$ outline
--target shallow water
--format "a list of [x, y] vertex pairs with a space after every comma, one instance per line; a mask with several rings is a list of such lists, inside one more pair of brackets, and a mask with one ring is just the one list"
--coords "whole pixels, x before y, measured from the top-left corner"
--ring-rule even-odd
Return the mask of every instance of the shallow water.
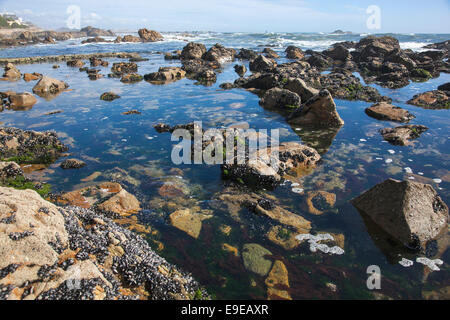
[[[405, 104], [414, 94], [431, 90], [450, 80], [450, 75], [444, 74], [425, 83], [413, 83], [402, 89], [393, 90], [377, 87], [381, 94], [391, 97], [395, 104], [408, 110], [417, 117], [410, 123], [425, 125], [431, 128], [411, 147], [397, 147], [384, 142], [377, 130], [397, 124], [374, 120], [363, 112], [371, 103], [336, 100], [338, 110], [346, 125], [337, 132], [326, 135], [318, 142], [317, 132], [298, 131], [287, 124], [282, 116], [259, 106], [257, 96], [244, 90], [236, 89], [224, 91], [219, 88], [220, 83], [234, 81], [237, 77], [231, 64], [225, 65], [216, 84], [206, 87], [187, 79], [164, 85], [154, 85], [144, 81], [136, 84], [123, 84], [117, 79], [104, 78], [90, 82], [86, 74], [60, 63], [60, 69], [53, 69], [51, 64], [18, 65], [21, 72], [37, 72], [68, 82], [71, 90], [49, 101], [40, 98], [31, 110], [23, 111], [6, 110], [0, 114], [2, 125], [37, 130], [55, 130], [68, 146], [73, 157], [83, 159], [88, 165], [83, 169], [64, 171], [58, 167], [59, 162], [42, 171], [31, 173], [32, 177], [52, 183], [54, 191], [69, 191], [89, 183], [81, 180], [98, 171], [103, 174], [92, 183], [116, 177], [120, 169], [125, 170], [126, 188], [140, 198], [145, 209], [139, 216], [142, 222], [159, 231], [157, 235], [148, 235], [149, 242], [154, 248], [159, 240], [165, 248], [159, 254], [193, 274], [216, 298], [225, 299], [267, 298], [264, 278], [245, 270], [241, 256], [242, 246], [247, 243], [258, 243], [272, 252], [271, 260], [283, 260], [289, 274], [290, 294], [293, 299], [348, 298], [375, 298], [366, 285], [368, 265], [379, 265], [383, 276], [381, 294], [397, 299], [421, 298], [424, 291], [431, 291], [450, 285], [449, 267], [450, 253], [441, 243], [441, 259], [445, 262], [440, 271], [429, 274], [416, 262], [412, 268], [404, 268], [398, 262], [403, 257], [415, 260], [415, 256], [391, 241], [386, 241], [386, 235], [354, 209], [348, 201], [370, 187], [388, 178], [407, 179], [412, 176], [417, 180], [433, 184], [445, 202], [450, 204], [450, 129], [449, 110], [426, 110]], [[312, 222], [312, 232], [330, 232], [345, 235], [345, 255], [333, 256], [310, 252], [307, 243], [288, 251], [268, 240], [266, 234], [277, 222], [242, 209], [239, 213], [240, 221], [213, 198], [228, 188], [228, 182], [221, 179], [220, 167], [203, 165], [179, 166], [183, 174], [170, 172], [174, 166], [170, 158], [173, 144], [169, 134], [158, 134], [153, 128], [154, 123], [163, 122], [171, 125], [187, 123], [196, 120], [202, 120], [204, 128], [218, 128], [239, 122], [248, 122], [252, 129], [281, 129], [280, 141], [301, 141], [320, 148], [324, 161], [313, 173], [299, 180], [305, 192], [321, 190], [336, 193], [337, 201], [334, 210], [319, 217], [309, 214], [304, 205], [305, 195], [294, 193], [289, 183], [267, 193], [276, 196], [284, 206]], [[161, 66], [180, 66], [179, 61], [164, 61], [163, 56], [154, 52], [181, 49], [185, 44], [180, 39], [154, 44], [97, 44], [79, 47], [78, 40], [52, 46], [34, 46], [0, 51], [0, 56], [16, 57], [20, 56], [108, 51], [139, 51], [148, 61], [138, 63], [140, 75], [155, 71]], [[307, 36], [284, 35], [214, 34], [205, 33], [187, 37], [176, 33], [171, 36], [190, 40], [194, 38], [209, 45], [218, 42], [238, 48], [269, 44], [290, 45], [289, 41], [306, 41]], [[170, 225], [168, 217], [173, 207], [195, 206], [212, 211], [213, 217], [204, 221], [199, 239], [194, 239]], [[161, 200], [156, 189], [167, 179], [174, 179], [189, 191], [183, 202], [168, 205], [173, 199]], [[0, 82], [0, 91], [31, 92], [35, 82]], [[310, 35], [313, 40], [326, 47], [330, 41], [358, 40], [359, 36], [340, 36]], [[438, 42], [450, 38], [445, 36], [420, 36], [402, 35], [403, 42]], [[100, 101], [99, 96], [107, 91], [118, 93], [122, 97], [112, 102]], [[238, 257], [221, 249], [224, 242], [239, 249]], [[231, 226], [229, 237], [219, 231], [221, 225]], [[133, 109], [139, 110], [143, 114], [126, 116], [121, 113]], [[332, 292], [326, 283], [334, 283], [339, 290]], [[100, 67], [102, 75], [109, 73], [109, 68]], [[63, 113], [43, 115], [56, 109]], [[404, 168], [411, 168], [414, 175], [408, 174]], [[436, 184], [433, 179], [441, 179], [442, 183]], [[104, 59], [112, 63], [120, 59]], [[247, 39], [254, 39], [249, 46]]]

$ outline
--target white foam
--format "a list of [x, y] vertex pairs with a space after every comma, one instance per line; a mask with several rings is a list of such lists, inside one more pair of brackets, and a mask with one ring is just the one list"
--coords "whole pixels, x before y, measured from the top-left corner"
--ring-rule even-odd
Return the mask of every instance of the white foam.
[[404, 267], [410, 267], [415, 263], [412, 261], [404, 258], [403, 257], [401, 261], [399, 261], [399, 264], [403, 266]]

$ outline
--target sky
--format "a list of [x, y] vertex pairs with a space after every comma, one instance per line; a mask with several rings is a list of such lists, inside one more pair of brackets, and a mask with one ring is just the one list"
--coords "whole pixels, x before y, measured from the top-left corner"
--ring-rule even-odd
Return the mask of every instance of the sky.
[[[450, 0], [361, 0], [357, 1], [343, 0], [196, 0], [67, 0], [63, 1], [35, 0], [0, 0], [0, 12], [14, 13], [26, 20], [46, 29], [55, 29], [67, 27], [67, 20], [71, 14], [67, 12], [69, 6], [74, 5], [80, 8], [80, 21], [81, 27], [89, 25], [119, 31], [132, 31], [144, 27], [160, 31], [204, 31], [237, 32], [329, 32], [340, 29], [345, 31], [379, 33], [450, 33]], [[375, 15], [377, 11], [366, 12], [373, 4], [379, 7], [379, 15]], [[368, 28], [367, 19], [372, 22]]]

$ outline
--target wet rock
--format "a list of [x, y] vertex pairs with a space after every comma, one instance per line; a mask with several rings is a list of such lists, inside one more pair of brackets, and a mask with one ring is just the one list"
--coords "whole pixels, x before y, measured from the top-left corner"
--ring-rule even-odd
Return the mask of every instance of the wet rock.
[[235, 86], [240, 88], [251, 89], [268, 90], [275, 87], [279, 85], [279, 76], [270, 73], [266, 73], [262, 74], [257, 73], [252, 75], [247, 78], [240, 78], [235, 81]]
[[86, 163], [78, 159], [67, 159], [63, 161], [60, 166], [63, 169], [78, 169], [83, 167], [86, 166]]
[[323, 70], [331, 66], [332, 62], [332, 59], [325, 55], [321, 53], [313, 51], [308, 51], [309, 55], [309, 57], [305, 59], [311, 66], [316, 68], [319, 70]]
[[241, 77], [243, 77], [247, 71], [247, 69], [245, 65], [235, 65], [234, 68], [235, 72]]
[[336, 60], [339, 61], [343, 62], [349, 59], [351, 59], [351, 57], [350, 53], [348, 49], [341, 45], [337, 45], [327, 50], [323, 51], [323, 55], [324, 54], [329, 57], [336, 61]]
[[99, 28], [91, 27], [93, 26], [88, 26], [81, 29], [80, 28], [80, 32], [86, 34], [84, 35], [89, 37], [108, 36], [115, 36], [114, 32], [113, 32], [110, 30], [104, 30]]
[[123, 75], [120, 81], [124, 83], [136, 83], [141, 81], [144, 80], [144, 77], [136, 73], [130, 73], [132, 74], [127, 74]]
[[424, 184], [408, 181], [400, 181], [389, 179], [366, 192], [360, 196], [352, 200], [352, 204], [363, 213], [369, 216], [372, 220], [389, 234], [400, 241], [405, 245], [413, 249], [422, 249], [427, 242], [436, 238], [441, 232], [447, 228], [448, 216], [448, 207], [438, 195], [432, 186]]
[[9, 95], [9, 99], [11, 106], [15, 111], [18, 108], [27, 110], [32, 108], [31, 107], [37, 102], [37, 100], [31, 93], [25, 92], [23, 93], [17, 93]]
[[302, 50], [300, 48], [293, 46], [288, 46], [286, 50], [285, 49], [286, 55], [286, 57], [289, 59], [295, 59], [297, 60], [302, 59], [304, 58], [304, 54]]
[[410, 100], [406, 103], [413, 105], [421, 107], [427, 109], [450, 109], [450, 98], [446, 91], [436, 90], [431, 91], [416, 95]]
[[286, 89], [299, 95], [300, 96], [302, 101], [307, 101], [316, 95], [319, 94], [319, 90], [316, 89], [307, 85], [302, 79], [298, 78], [288, 78], [284, 86], [284, 89]]
[[43, 76], [41, 80], [33, 87], [33, 92], [38, 95], [42, 97], [44, 97], [53, 96], [58, 94], [68, 88], [70, 86], [66, 83], [46, 76]]
[[206, 52], [206, 47], [202, 44], [192, 42], [188, 44], [187, 44], [183, 49], [180, 56], [182, 60], [190, 60], [201, 59], [202, 57]]
[[90, 66], [92, 67], [96, 67], [101, 66], [106, 67], [110, 64], [108, 62], [103, 60], [100, 58], [95, 57], [91, 57], [89, 60], [90, 62]]
[[196, 240], [199, 236], [201, 231], [202, 225], [203, 220], [211, 218], [211, 216], [203, 214], [196, 213], [192, 213], [190, 209], [185, 209], [183, 210], [179, 210], [171, 214], [170, 217], [171, 224], [175, 227], [185, 232]]
[[301, 99], [298, 94], [285, 89], [273, 88], [266, 92], [260, 102], [261, 105], [267, 108], [283, 110], [294, 110], [300, 107]]
[[47, 132], [25, 131], [20, 129], [9, 127], [0, 128], [0, 160], [12, 159], [20, 164], [24, 163], [31, 164], [50, 164], [60, 157], [63, 152], [67, 151], [67, 147], [62, 144], [54, 132]]
[[24, 73], [23, 77], [24, 81], [28, 82], [41, 79], [42, 78], [42, 74], [36, 73]]
[[123, 216], [125, 216], [137, 213], [141, 210], [140, 203], [135, 196], [131, 194], [124, 189], [123, 189], [117, 193], [109, 199], [97, 205], [96, 209], [107, 213], [111, 212]]
[[138, 32], [140, 39], [144, 42], [153, 42], [162, 41], [164, 38], [160, 33], [156, 31], [150, 30], [143, 28], [144, 29], [139, 29]]
[[140, 111], [136, 110], [131, 110], [129, 111], [123, 112], [122, 115], [140, 115], [141, 113]]
[[273, 226], [269, 231], [267, 235], [267, 238], [272, 242], [282, 247], [286, 250], [291, 250], [299, 246], [300, 242], [294, 237], [298, 234], [297, 233], [281, 226]]
[[258, 53], [257, 52], [253, 50], [247, 49], [242, 48], [236, 56], [236, 58], [240, 59], [241, 60], [246, 60], [250, 61], [255, 59], [258, 57]]
[[127, 62], [129, 63], [123, 62], [119, 62], [121, 63], [114, 63], [111, 69], [111, 74], [107, 76], [111, 77], [120, 78], [122, 75], [127, 74], [135, 73], [138, 71], [138, 67], [136, 63], [132, 62]]
[[21, 76], [21, 74], [19, 70], [11, 63], [7, 63], [4, 69], [4, 73], [3, 76], [6, 80], [11, 81], [15, 81], [20, 80]]
[[450, 90], [450, 82], [446, 82], [448, 83], [443, 84], [438, 87], [438, 90], [442, 91], [446, 91], [449, 92]]
[[332, 210], [336, 202], [336, 195], [325, 191], [319, 191], [315, 192], [309, 192], [306, 199], [306, 203], [309, 213], [315, 215], [321, 215], [328, 211]]
[[226, 48], [220, 44], [216, 44], [208, 50], [202, 57], [203, 60], [215, 62], [222, 64], [226, 62], [230, 62], [234, 60], [235, 59], [236, 51], [233, 49]]
[[381, 102], [376, 104], [375, 104], [365, 110], [366, 114], [376, 119], [380, 120], [400, 122], [407, 123], [416, 117], [410, 113], [406, 110], [389, 104], [385, 102]]
[[96, 43], [100, 43], [111, 42], [106, 40], [102, 37], [98, 37], [98, 36], [96, 37], [92, 37], [82, 41], [81, 43], [83, 44]]
[[116, 99], [119, 99], [120, 97], [120, 96], [112, 92], [106, 92], [104, 93], [100, 96], [101, 101], [102, 100], [107, 101], [112, 101]]
[[287, 269], [283, 262], [277, 259], [274, 263], [272, 268], [268, 276], [265, 281], [267, 288], [267, 294], [268, 300], [276, 300], [280, 299], [287, 300], [292, 300], [292, 299], [288, 291], [289, 287], [290, 288]]
[[386, 128], [381, 130], [380, 132], [384, 139], [385, 140], [394, 145], [404, 146], [408, 146], [413, 144], [413, 140], [418, 139], [422, 133], [426, 132], [429, 129], [425, 126], [419, 125], [404, 125], [406, 126], [401, 126], [393, 128]]
[[186, 71], [178, 67], [161, 67], [158, 72], [147, 74], [144, 77], [146, 81], [155, 82], [171, 82], [175, 81], [180, 80], [186, 76]]
[[235, 85], [232, 83], [222, 83], [220, 86], [221, 89], [228, 90], [235, 88]]
[[272, 70], [276, 65], [276, 63], [272, 60], [262, 55], [259, 55], [256, 59], [252, 60], [249, 65], [250, 71], [255, 72], [263, 72]]
[[243, 261], [245, 268], [249, 271], [257, 274], [261, 276], [266, 276], [269, 272], [272, 266], [272, 261], [266, 258], [266, 256], [271, 256], [272, 254], [271, 252], [258, 244], [246, 244], [243, 246], [242, 255]]
[[299, 109], [293, 112], [288, 118], [288, 122], [292, 124], [308, 126], [320, 128], [335, 127], [341, 127], [345, 123], [340, 117], [336, 109], [336, 106], [332, 97], [328, 90], [322, 90], [320, 93], [309, 100]]
[[96, 69], [87, 69], [86, 72], [88, 74], [88, 78], [91, 80], [97, 80], [103, 77], [103, 76], [104, 75], [100, 74], [100, 70]]
[[281, 57], [272, 49], [270, 48], [265, 48], [263, 51], [263, 53], [267, 58], [272, 59], [277, 59]]
[[84, 66], [85, 64], [82, 60], [78, 59], [74, 59], [76, 60], [71, 60], [67, 61], [67, 66], [72, 67], [80, 68]]

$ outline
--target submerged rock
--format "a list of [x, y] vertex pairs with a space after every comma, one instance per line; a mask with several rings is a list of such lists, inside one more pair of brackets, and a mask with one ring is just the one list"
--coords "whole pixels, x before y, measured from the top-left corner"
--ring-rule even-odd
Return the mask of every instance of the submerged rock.
[[78, 169], [83, 167], [86, 166], [86, 163], [78, 159], [67, 159], [63, 161], [60, 166], [63, 169]]
[[333, 99], [330, 93], [325, 89], [302, 105], [300, 109], [295, 110], [288, 118], [288, 122], [292, 124], [308, 126], [320, 128], [335, 127], [340, 127], [345, 124], [338, 113]]
[[416, 117], [406, 110], [396, 106], [389, 104], [385, 102], [381, 102], [376, 104], [375, 104], [365, 110], [366, 114], [376, 119], [380, 120], [400, 122], [407, 123]]
[[278, 299], [291, 300], [292, 299], [288, 291], [289, 287], [290, 288], [287, 268], [282, 261], [276, 260], [274, 263], [272, 268], [268, 276], [265, 281], [267, 288], [267, 296], [268, 300]]
[[132, 74], [127, 74], [123, 75], [120, 81], [124, 83], [136, 83], [141, 81], [144, 80], [144, 77], [136, 73], [130, 73]]
[[24, 81], [28, 82], [41, 79], [42, 78], [42, 74], [36, 73], [36, 72], [34, 73], [24, 73], [23, 77]]
[[136, 63], [132, 62], [127, 62], [129, 63], [123, 62], [119, 62], [121, 63], [114, 63], [111, 69], [111, 74], [107, 75], [110, 77], [117, 78], [119, 78], [125, 74], [137, 73], [138, 71], [138, 67]]
[[272, 266], [272, 261], [266, 258], [266, 256], [271, 256], [272, 254], [270, 251], [263, 247], [258, 244], [245, 244], [243, 247], [242, 254], [243, 262], [246, 270], [253, 272], [261, 276], [266, 276], [269, 272]]
[[389, 179], [366, 192], [360, 196], [352, 200], [352, 204], [363, 213], [369, 216], [372, 220], [389, 234], [400, 241], [405, 245], [413, 249], [424, 249], [427, 242], [434, 239], [439, 236], [441, 232], [447, 228], [448, 216], [448, 207], [438, 195], [432, 186], [410, 181], [400, 181]]
[[105, 101], [109, 101], [109, 102], [120, 98], [120, 96], [112, 92], [107, 92], [103, 93], [100, 97], [100, 99]]
[[82, 60], [78, 59], [73, 59], [75, 60], [70, 60], [66, 62], [67, 66], [72, 67], [80, 68], [84, 66], [85, 64]]
[[324, 191], [318, 191], [316, 192], [309, 192], [306, 199], [306, 203], [309, 213], [315, 215], [321, 215], [328, 211], [332, 210], [336, 202], [336, 194], [331, 193]]
[[199, 213], [192, 213], [190, 209], [186, 209], [182, 210], [179, 210], [171, 214], [169, 217], [172, 225], [177, 228], [185, 232], [196, 240], [199, 236], [201, 231], [202, 225], [203, 220], [211, 218], [212, 216]]
[[294, 110], [300, 107], [301, 103], [301, 99], [298, 94], [288, 90], [284, 89], [276, 88], [272, 88], [266, 92], [260, 102], [260, 104], [264, 107], [272, 109], [285, 110]]
[[405, 146], [412, 145], [414, 140], [420, 137], [420, 135], [428, 130], [427, 126], [417, 125], [407, 125], [394, 128], [386, 128], [381, 130], [380, 132], [384, 139], [390, 143], [396, 145]]

